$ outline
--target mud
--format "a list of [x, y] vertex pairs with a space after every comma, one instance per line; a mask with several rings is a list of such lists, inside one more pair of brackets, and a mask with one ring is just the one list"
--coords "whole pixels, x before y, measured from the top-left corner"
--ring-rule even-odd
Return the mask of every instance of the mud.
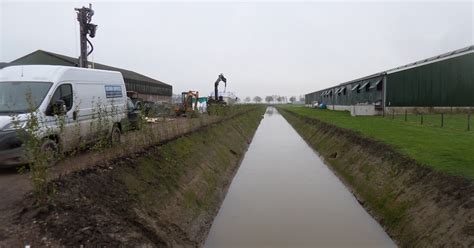
[[36, 246], [106, 246], [110, 247], [125, 246], [182, 247], [200, 246], [204, 241], [214, 217], [244, 153], [259, 123], [264, 109], [260, 107], [231, 118], [158, 146], [154, 146], [127, 156], [105, 161], [98, 165], [68, 174], [52, 181], [50, 185], [55, 192], [50, 203], [40, 207], [36, 206], [33, 197], [29, 196], [16, 205], [18, 211], [10, 223], [16, 228], [10, 228], [8, 234], [0, 238], [0, 246], [20, 246], [28, 244]]
[[281, 113], [307, 142], [311, 146], [321, 155], [336, 173], [351, 189], [360, 202], [382, 225], [390, 236], [402, 247], [474, 247], [474, 183], [468, 179], [450, 175], [436, 171], [401, 154], [391, 146], [362, 136], [350, 130], [342, 129], [315, 119], [305, 118], [287, 110], [281, 109]]

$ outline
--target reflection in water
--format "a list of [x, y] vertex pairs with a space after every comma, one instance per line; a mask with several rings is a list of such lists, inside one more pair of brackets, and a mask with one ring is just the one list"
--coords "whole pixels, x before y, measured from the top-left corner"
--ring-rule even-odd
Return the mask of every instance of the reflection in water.
[[359, 205], [357, 201], [314, 152], [275, 109], [270, 107], [262, 121], [239, 169], [231, 185], [221, 208], [213, 224], [206, 242], [205, 247], [396, 247], [393, 242], [374, 219]]
[[275, 109], [274, 107], [270, 107], [266, 109], [266, 114], [270, 116], [272, 116]]

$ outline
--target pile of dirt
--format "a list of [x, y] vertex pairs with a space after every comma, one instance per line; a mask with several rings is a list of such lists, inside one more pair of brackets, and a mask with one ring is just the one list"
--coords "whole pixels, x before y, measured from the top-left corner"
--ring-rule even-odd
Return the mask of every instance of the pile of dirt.
[[106, 162], [96, 166], [70, 174], [49, 183], [54, 192], [49, 204], [36, 207], [34, 197], [30, 195], [18, 206], [20, 210], [12, 224], [16, 227], [9, 240], [2, 242], [7, 245], [62, 246], [105, 246], [109, 247], [126, 246], [179, 247], [196, 247], [202, 245], [233, 177], [266, 109], [262, 106], [219, 123], [212, 125], [159, 146], [154, 146], [135, 154]]
[[400, 245], [404, 247], [470, 247], [474, 245], [474, 183], [468, 179], [436, 171], [431, 168], [403, 155], [390, 145], [365, 137], [356, 132], [338, 127], [312, 118], [303, 117], [293, 112], [280, 108], [281, 113], [305, 140], [312, 147], [320, 154], [335, 172], [351, 190], [361, 203], [382, 225], [390, 236]]

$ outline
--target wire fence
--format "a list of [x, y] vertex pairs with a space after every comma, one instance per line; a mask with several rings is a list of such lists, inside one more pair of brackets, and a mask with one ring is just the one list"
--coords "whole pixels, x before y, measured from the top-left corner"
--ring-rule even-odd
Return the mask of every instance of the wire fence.
[[401, 114], [393, 112], [385, 114], [385, 118], [389, 118], [395, 121], [434, 127], [437, 127], [455, 130], [471, 131], [473, 127], [472, 126], [472, 113], [439, 113], [435, 114], [417, 113], [415, 114], [406, 112]]

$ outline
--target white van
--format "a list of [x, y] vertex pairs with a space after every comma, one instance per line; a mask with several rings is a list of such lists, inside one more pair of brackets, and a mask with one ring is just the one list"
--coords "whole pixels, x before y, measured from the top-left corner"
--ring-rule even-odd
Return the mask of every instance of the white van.
[[71, 67], [63, 66], [35, 65], [26, 65], [24, 66], [11, 66], [0, 70], [0, 167], [9, 167], [27, 163], [23, 143], [18, 134], [27, 126], [27, 122], [33, 112], [39, 121], [39, 129], [35, 136], [41, 139], [41, 148], [64, 152], [74, 149], [80, 144], [94, 143], [101, 134], [108, 136], [112, 142], [119, 142], [123, 124], [127, 117], [127, 98], [124, 80], [120, 72]]

